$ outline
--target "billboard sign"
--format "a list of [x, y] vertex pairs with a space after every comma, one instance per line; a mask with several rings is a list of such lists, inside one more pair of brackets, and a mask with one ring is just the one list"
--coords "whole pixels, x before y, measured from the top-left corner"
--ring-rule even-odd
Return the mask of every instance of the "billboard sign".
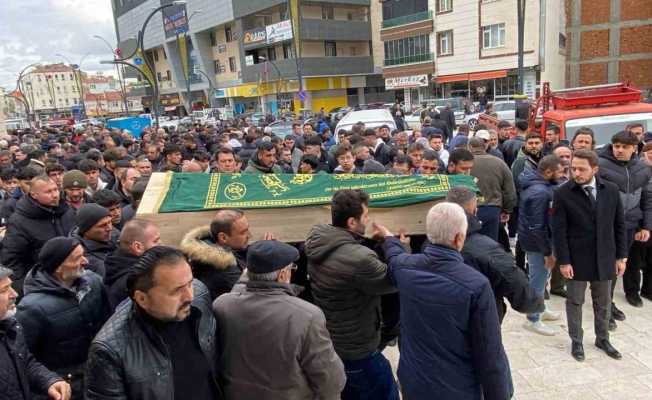
[[[165, 34], [167, 39], [175, 36], [180, 33], [187, 32], [189, 28], [188, 23], [186, 5], [184, 4], [175, 4], [162, 10], [162, 15]], [[173, 0], [161, 0], [161, 6], [173, 3]]]
[[399, 89], [410, 88], [423, 87], [428, 86], [429, 81], [428, 79], [428, 75], [424, 74], [418, 75], [407, 76], [388, 78], [385, 79], [385, 86], [386, 90]]
[[286, 20], [267, 26], [266, 28], [267, 44], [271, 44], [288, 40], [290, 40], [293, 38], [292, 27], [290, 20]]
[[245, 46], [263, 43], [266, 41], [266, 31], [265, 27], [255, 28], [244, 32], [243, 39], [243, 43]]

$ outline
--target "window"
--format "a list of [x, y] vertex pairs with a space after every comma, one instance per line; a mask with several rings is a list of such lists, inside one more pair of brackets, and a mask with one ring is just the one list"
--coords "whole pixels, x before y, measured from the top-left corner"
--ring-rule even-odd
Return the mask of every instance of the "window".
[[564, 34], [560, 32], [559, 35], [559, 48], [563, 50], [564, 49], [566, 49], [566, 40], [567, 40], [565, 35]]
[[452, 1], [454, 0], [436, 0], [436, 13], [442, 13], [451, 12], [452, 10]]
[[337, 57], [336, 42], [332, 41], [326, 41], [324, 42], [325, 48], [325, 56], [328, 57]]
[[327, 20], [333, 20], [334, 18], [334, 7], [330, 5], [322, 5], [322, 19]]
[[69, 100], [67, 97], [65, 100], [65, 104], [68, 105], [69, 105]]
[[286, 43], [284, 44], [283, 45], [283, 55], [285, 59], [289, 59], [294, 58], [294, 45], [293, 47], [292, 43]]
[[69, 77], [69, 78], [72, 82], [73, 78], [73, 74], [70, 74]]
[[225, 26], [224, 30], [225, 30], [226, 43], [227, 42], [231, 42], [233, 41], [233, 37], [232, 30], [230, 26]]
[[356, 56], [357, 54], [357, 48], [355, 47], [350, 47], [350, 56]]
[[230, 72], [236, 72], [237, 68], [236, 59], [235, 57], [229, 57], [229, 68]]
[[348, 12], [347, 15], [347, 19], [348, 21], [352, 21], [353, 19], [353, 14], [352, 12]]
[[215, 32], [211, 31], [210, 33], [209, 31], [209, 38], [211, 47], [215, 47], [217, 44], [217, 42]]
[[501, 23], [483, 27], [483, 48], [486, 49], [496, 48], [505, 46], [505, 24]]
[[270, 47], [272, 48], [268, 48], [267, 53], [267, 60], [271, 61], [275, 61], [276, 59], [276, 48], [274, 47]]
[[155, 62], [158, 62], [159, 61], [159, 57], [158, 52], [159, 51], [155, 50], [151, 53], [153, 53], [153, 57]]
[[160, 72], [157, 72], [157, 78], [159, 82], [162, 82], [162, 77]]
[[437, 45], [438, 43], [437, 54], [440, 56], [453, 55], [453, 30], [449, 30], [437, 33]]
[[423, 62], [432, 60], [432, 55], [430, 51], [429, 35], [421, 35], [413, 37], [389, 41], [386, 41], [384, 45], [385, 49], [385, 65], [387, 66]]
[[220, 61], [221, 60], [215, 60], [214, 63], [215, 72], [216, 74], [220, 74], [225, 73], [225, 65], [221, 64]]
[[167, 70], [166, 73], [166, 79], [169, 81], [171, 81], [171, 74], [170, 70]]

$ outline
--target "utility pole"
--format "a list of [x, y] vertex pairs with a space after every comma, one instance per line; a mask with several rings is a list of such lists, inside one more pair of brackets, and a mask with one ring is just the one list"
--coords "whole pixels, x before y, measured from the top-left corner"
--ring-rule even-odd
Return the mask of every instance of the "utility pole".
[[524, 94], [524, 39], [525, 17], [526, 0], [517, 0], [518, 38], [518, 88], [519, 94]]

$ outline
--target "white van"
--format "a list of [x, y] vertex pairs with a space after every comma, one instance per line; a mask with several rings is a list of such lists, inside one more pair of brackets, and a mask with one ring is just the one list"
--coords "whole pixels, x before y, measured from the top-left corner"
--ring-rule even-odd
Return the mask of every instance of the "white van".
[[338, 139], [338, 132], [341, 130], [345, 130], [350, 131], [354, 125], [360, 122], [364, 123], [366, 128], [376, 128], [385, 125], [389, 127], [391, 132], [396, 129], [396, 124], [389, 110], [385, 109], [370, 109], [372, 110], [353, 111], [348, 113], [341, 119], [337, 125], [334, 134], [337, 143]]

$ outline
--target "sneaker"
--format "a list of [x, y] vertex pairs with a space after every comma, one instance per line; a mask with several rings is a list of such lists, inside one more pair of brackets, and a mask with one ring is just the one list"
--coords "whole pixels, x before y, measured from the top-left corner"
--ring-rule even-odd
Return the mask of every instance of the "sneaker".
[[544, 321], [555, 321], [560, 319], [561, 317], [561, 313], [556, 311], [553, 311], [547, 308], [546, 308], [544, 312], [541, 315], [541, 320]]
[[525, 329], [538, 334], [546, 336], [552, 336], [556, 335], [555, 330], [539, 321], [534, 322], [527, 320], [523, 326]]

